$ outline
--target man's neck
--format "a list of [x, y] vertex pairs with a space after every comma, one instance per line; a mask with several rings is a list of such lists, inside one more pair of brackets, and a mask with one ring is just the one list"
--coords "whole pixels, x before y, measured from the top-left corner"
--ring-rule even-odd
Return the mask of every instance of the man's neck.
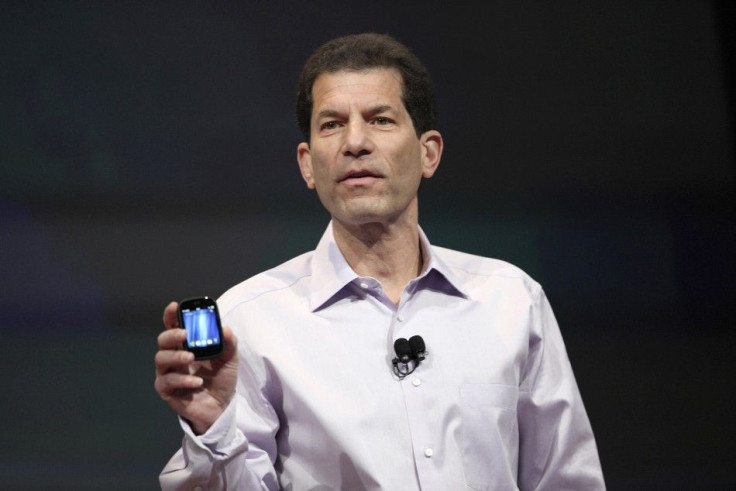
[[350, 266], [359, 276], [370, 276], [380, 281], [387, 295], [394, 303], [398, 304], [403, 290], [408, 282], [420, 275], [423, 264], [423, 259], [419, 238], [418, 223], [414, 222], [388, 225], [375, 223], [357, 226], [346, 226], [333, 218], [333, 231], [336, 243]]

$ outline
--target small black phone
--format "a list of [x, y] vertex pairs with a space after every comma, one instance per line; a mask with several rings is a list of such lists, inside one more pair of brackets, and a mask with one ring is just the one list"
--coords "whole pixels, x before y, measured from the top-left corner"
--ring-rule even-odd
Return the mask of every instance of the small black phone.
[[187, 338], [183, 347], [195, 355], [195, 360], [204, 360], [218, 357], [223, 353], [224, 343], [219, 313], [216, 302], [211, 298], [206, 296], [182, 300], [179, 304], [178, 313], [180, 326], [186, 330]]

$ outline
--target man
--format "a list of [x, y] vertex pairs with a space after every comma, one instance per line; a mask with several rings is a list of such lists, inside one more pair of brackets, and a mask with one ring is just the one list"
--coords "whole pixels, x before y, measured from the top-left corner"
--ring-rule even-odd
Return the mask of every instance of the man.
[[[161, 487], [175, 489], [384, 489], [388, 490], [521, 489], [605, 489], [595, 443], [553, 314], [540, 286], [518, 269], [506, 263], [431, 246], [418, 224], [417, 192], [422, 178], [431, 178], [440, 162], [444, 142], [434, 123], [434, 101], [428, 72], [410, 51], [388, 36], [365, 34], [331, 40], [312, 55], [302, 71], [297, 107], [299, 125], [306, 139], [296, 149], [301, 175], [331, 215], [331, 222], [316, 249], [233, 287], [219, 299], [226, 343], [225, 355], [214, 361], [195, 363], [191, 354], [179, 349], [187, 334], [177, 326], [175, 302], [166, 307], [156, 360], [158, 394], [179, 414], [184, 436], [182, 447], [160, 475]], [[416, 335], [426, 342], [425, 360], [392, 366], [394, 340]]]

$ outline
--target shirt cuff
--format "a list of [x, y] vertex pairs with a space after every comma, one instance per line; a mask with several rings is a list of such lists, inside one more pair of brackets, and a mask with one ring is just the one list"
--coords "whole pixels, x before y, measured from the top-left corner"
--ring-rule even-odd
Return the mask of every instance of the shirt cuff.
[[227, 457], [238, 447], [242, 446], [245, 440], [244, 435], [236, 428], [236, 397], [233, 398], [223, 412], [204, 434], [200, 435], [195, 435], [189, 423], [183, 418], [179, 416], [179, 421], [187, 439], [198, 447], [208, 452], [216, 459]]

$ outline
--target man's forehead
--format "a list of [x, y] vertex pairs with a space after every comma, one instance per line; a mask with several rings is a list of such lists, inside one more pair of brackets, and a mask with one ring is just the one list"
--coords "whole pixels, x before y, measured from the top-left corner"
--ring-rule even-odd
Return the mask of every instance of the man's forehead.
[[356, 95], [360, 93], [390, 96], [400, 96], [402, 89], [402, 76], [395, 68], [372, 68], [363, 70], [342, 70], [320, 74], [315, 81], [312, 88], [313, 100], [316, 104], [319, 100], [329, 99], [340, 95]]

